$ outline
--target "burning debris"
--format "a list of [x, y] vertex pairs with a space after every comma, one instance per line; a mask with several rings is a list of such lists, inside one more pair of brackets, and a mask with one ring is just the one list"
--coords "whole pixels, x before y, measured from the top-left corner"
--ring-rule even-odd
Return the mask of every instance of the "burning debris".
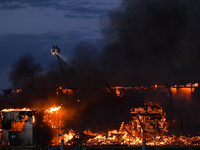
[[138, 146], [142, 144], [142, 139], [146, 138], [148, 142], [150, 141], [149, 145], [156, 135], [158, 136], [162, 136], [166, 135], [167, 131], [167, 123], [165, 119], [165, 114], [162, 110], [162, 108], [158, 105], [149, 104], [144, 108], [133, 108], [131, 111], [132, 119], [128, 124], [122, 123], [119, 130], [111, 130], [106, 133], [100, 133], [102, 134], [97, 133], [93, 133], [85, 131], [85, 133], [90, 133], [89, 135], [94, 136], [88, 140], [87, 139], [86, 145], [127, 145]]
[[1, 137], [2, 145], [30, 145], [37, 144], [41, 145], [41, 136], [45, 145], [59, 145], [62, 139], [65, 145], [84, 145], [88, 146], [97, 145], [122, 145], [137, 146], [141, 146], [143, 139], [146, 139], [146, 145], [166, 146], [183, 145], [199, 145], [200, 137], [198, 136], [189, 137], [185, 136], [181, 136], [169, 135], [167, 127], [168, 127], [168, 123], [166, 120], [166, 114], [161, 107], [157, 104], [149, 103], [144, 107], [132, 108], [130, 111], [132, 118], [128, 123], [122, 122], [122, 123], [118, 130], [110, 130], [107, 128], [106, 132], [92, 132], [90, 129], [80, 132], [72, 128], [67, 130], [63, 128], [61, 113], [63, 111], [61, 106], [53, 107], [43, 110], [33, 110], [25, 108], [21, 109], [3, 109], [1, 112]]
[[[163, 111], [161, 107], [157, 104], [158, 105], [154, 105], [150, 103], [146, 108], [135, 108], [131, 110], [131, 114], [133, 119], [133, 123], [136, 129], [137, 129], [136, 134], [137, 135], [141, 135], [146, 138], [151, 137], [157, 135], [163, 135], [167, 132], [166, 131], [167, 126], [165, 120], [166, 122], [166, 115]], [[141, 128], [138, 128], [139, 127]]]
[[[151, 103], [144, 108], [134, 108], [131, 110], [132, 120], [126, 124], [123, 122], [118, 130], [109, 130], [106, 132], [101, 132], [97, 133], [86, 130], [82, 133], [77, 133], [73, 130], [70, 130], [69, 133], [64, 135], [68, 139], [65, 139], [65, 144], [68, 145], [76, 144], [80, 144], [88, 146], [99, 145], [99, 146], [106, 145], [121, 145], [138, 146], [142, 146], [142, 140], [146, 138], [146, 144], [150, 146], [165, 146], [188, 145], [199, 145], [200, 137], [198, 136], [189, 137], [185, 136], [181, 136], [169, 135], [167, 129], [168, 123], [165, 119], [166, 115], [158, 104], [155, 105]], [[80, 143], [76, 143], [78, 139]]]

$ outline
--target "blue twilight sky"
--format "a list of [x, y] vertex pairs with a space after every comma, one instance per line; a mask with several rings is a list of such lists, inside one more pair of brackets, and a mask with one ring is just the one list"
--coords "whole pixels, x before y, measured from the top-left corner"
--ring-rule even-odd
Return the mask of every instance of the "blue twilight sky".
[[[125, 86], [132, 86], [151, 85], [158, 84], [162, 85], [166, 82], [170, 85], [179, 84], [183, 84], [200, 82], [200, 62], [200, 1], [182, 0], [83, 0], [0, 0], [0, 17], [1, 21], [0, 28], [0, 49], [1, 53], [0, 58], [0, 89], [4, 89], [9, 88], [8, 73], [11, 69], [10, 76], [12, 80], [12, 87], [18, 88], [25, 80], [24, 71], [33, 70], [35, 74], [37, 70], [41, 76], [44, 75], [46, 80], [53, 82], [55, 78], [58, 79], [57, 74], [50, 79], [46, 78], [52, 76], [44, 72], [53, 67], [59, 69], [58, 61], [56, 57], [50, 54], [50, 50], [54, 44], [61, 48], [61, 53], [70, 63], [70, 67], [65, 69], [65, 79], [70, 78], [73, 84], [78, 83], [79, 85], [85, 81], [84, 85], [90, 82], [106, 80], [112, 86], [122, 85]], [[30, 56], [31, 53], [34, 60], [34, 65], [23, 68], [27, 61], [20, 62], [20, 57], [26, 55]], [[39, 62], [43, 67], [36, 67]], [[74, 70], [77, 77], [74, 75], [72, 70]], [[12, 67], [13, 63], [17, 64]]]
[[66, 58], [70, 56], [70, 52], [75, 46], [79, 41], [88, 41], [94, 44], [99, 44], [102, 37], [101, 30], [99, 22], [100, 17], [106, 18], [107, 12], [111, 10], [120, 5], [121, 2], [118, 0], [33, 0], [0, 0], [0, 18], [1, 22], [0, 27], [0, 53], [1, 51], [0, 60], [0, 90], [4, 89], [9, 88], [10, 85], [8, 81], [8, 73], [11, 68], [11, 64], [17, 61], [21, 55], [31, 52], [34, 57], [35, 62], [41, 63], [41, 65], [45, 67], [53, 60], [58, 59], [54, 56], [50, 55], [50, 50], [53, 45], [57, 45], [61, 48], [61, 52]]

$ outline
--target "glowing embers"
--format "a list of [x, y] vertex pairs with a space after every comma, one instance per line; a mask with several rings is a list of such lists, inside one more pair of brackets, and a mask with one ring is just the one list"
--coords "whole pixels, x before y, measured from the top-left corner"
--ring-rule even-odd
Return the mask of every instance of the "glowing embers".
[[18, 89], [14, 90], [14, 89], [10, 92], [13, 94], [19, 93], [24, 91], [22, 89]]
[[[124, 143], [122, 143], [123, 139], [122, 140], [123, 133], [122, 135], [119, 131], [115, 130], [110, 130], [112, 131], [108, 131], [108, 133], [91, 133], [89, 132], [89, 135], [92, 136], [93, 136], [93, 138], [89, 138], [86, 143], [86, 145], [109, 145], [120, 144], [120, 145]], [[85, 131], [86, 134], [88, 131]]]
[[74, 90], [72, 89], [60, 87], [58, 88], [57, 89], [57, 95], [60, 93], [70, 95], [74, 95]]
[[24, 131], [24, 128], [25, 122], [11, 122], [11, 130], [9, 131]]
[[125, 88], [123, 87], [122, 87], [116, 86], [118, 87], [113, 87], [110, 89], [115, 89], [116, 95], [122, 97], [123, 95], [123, 91], [121, 91]]

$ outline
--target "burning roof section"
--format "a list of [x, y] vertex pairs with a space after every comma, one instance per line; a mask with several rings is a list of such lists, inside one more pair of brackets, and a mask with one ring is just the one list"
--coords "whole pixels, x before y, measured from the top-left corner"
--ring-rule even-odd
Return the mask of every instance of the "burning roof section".
[[151, 90], [163, 92], [168, 92], [169, 89], [172, 92], [173, 96], [178, 97], [183, 97], [187, 99], [185, 100], [190, 100], [191, 98], [191, 93], [194, 92], [195, 92], [195, 88], [198, 88], [198, 83], [188, 83], [184, 85], [174, 85], [170, 86], [166, 85], [157, 85], [157, 84], [147, 87], [149, 86], [134, 86], [136, 87], [126, 86], [127, 87], [123, 86], [110, 87], [103, 87], [103, 89], [106, 89], [109, 93], [113, 92], [119, 97], [124, 97], [122, 96], [128, 92], [126, 91], [133, 90], [131, 91], [146, 90]]

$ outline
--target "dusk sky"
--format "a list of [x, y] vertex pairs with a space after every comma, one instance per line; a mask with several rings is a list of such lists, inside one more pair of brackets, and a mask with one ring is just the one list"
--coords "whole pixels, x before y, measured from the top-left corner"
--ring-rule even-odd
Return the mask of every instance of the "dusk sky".
[[[80, 0], [67, 0], [63, 1], [49, 0], [1, 0], [0, 5], [0, 16], [1, 20], [0, 31], [0, 49], [1, 47], [0, 64], [0, 89], [5, 89], [9, 88], [8, 78], [11, 82], [12, 88], [21, 88], [25, 78], [24, 73], [28, 70], [34, 71], [37, 79], [34, 83], [40, 83], [42, 78], [45, 79], [45, 83], [52, 82], [51, 86], [63, 81], [58, 77], [60, 72], [57, 58], [49, 53], [53, 45], [57, 45], [61, 50], [61, 54], [68, 61], [61, 64], [69, 66], [65, 68], [65, 79], [71, 79], [66, 82], [65, 86], [70, 86], [68, 82], [73, 82], [71, 85], [75, 86], [86, 85], [90, 82], [95, 83], [98, 79], [99, 83], [105, 80], [112, 86], [132, 86], [151, 85], [158, 84], [163, 85], [166, 81], [169, 85], [180, 84], [195, 83], [200, 81], [200, 62], [200, 1], [180, 0]], [[53, 72], [47, 72], [53, 68], [56, 63], [57, 70], [54, 68]], [[21, 59], [25, 57], [30, 57], [27, 59]]]
[[70, 52], [75, 46], [78, 42], [83, 41], [95, 43], [99, 43], [102, 38], [101, 30], [99, 25], [99, 21], [100, 17], [106, 17], [108, 11], [120, 5], [120, 0], [48, 0], [1, 0], [0, 5], [0, 18], [1, 22], [0, 29], [0, 46], [1, 51], [0, 60], [1, 60], [0, 67], [0, 90], [9, 88], [10, 84], [8, 81], [8, 73], [11, 69], [11, 65], [18, 60], [20, 56], [25, 54], [29, 52], [34, 56], [35, 62], [39, 63], [45, 67], [53, 60], [57, 60], [56, 56], [50, 55], [50, 50], [53, 45], [58, 45], [59, 48], [61, 48], [61, 52], [66, 58], [70, 56]]

